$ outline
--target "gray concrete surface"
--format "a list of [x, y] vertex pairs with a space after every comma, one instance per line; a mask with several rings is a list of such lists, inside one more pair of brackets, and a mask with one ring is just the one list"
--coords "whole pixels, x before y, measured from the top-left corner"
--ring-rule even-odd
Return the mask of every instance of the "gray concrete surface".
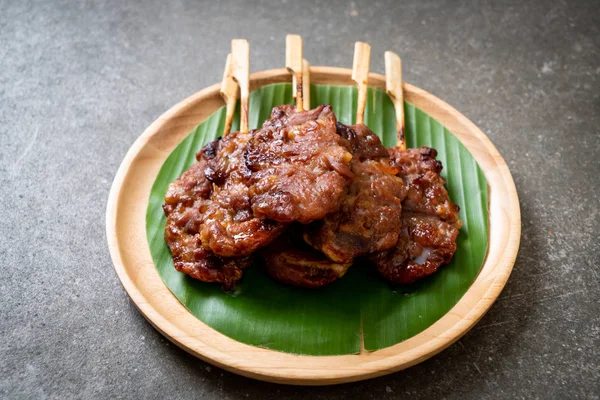
[[[154, 1], [143, 2], [93, 1], [0, 1], [0, 284], [0, 398], [300, 398], [323, 399], [367, 398], [468, 399], [495, 398], [597, 398], [600, 394], [599, 348], [600, 344], [599, 221], [600, 175], [600, 26], [597, 2], [493, 1], [466, 2], [436, 1], [300, 2]], [[176, 102], [219, 79], [231, 38], [248, 37], [252, 48], [252, 71], [283, 65], [284, 35], [290, 31], [304, 35], [306, 57], [315, 65], [351, 66], [354, 40], [372, 43], [372, 70], [383, 72], [383, 52], [389, 48], [403, 55], [406, 80], [439, 96], [464, 113], [487, 133], [511, 168], [521, 200], [523, 227], [522, 244], [513, 274], [499, 300], [474, 329], [448, 350], [409, 370], [365, 382], [320, 388], [281, 386], [238, 377], [193, 358], [169, 343], [141, 317], [117, 280], [106, 246], [104, 216], [110, 184], [126, 151], [149, 123]]]

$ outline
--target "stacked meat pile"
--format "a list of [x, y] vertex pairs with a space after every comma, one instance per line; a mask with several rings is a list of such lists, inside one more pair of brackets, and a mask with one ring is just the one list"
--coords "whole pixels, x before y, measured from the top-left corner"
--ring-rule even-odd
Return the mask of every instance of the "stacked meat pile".
[[263, 257], [270, 275], [283, 282], [304, 287], [320, 287], [342, 277], [358, 256], [370, 260], [386, 279], [399, 283], [411, 283], [434, 272], [442, 265], [450, 261], [456, 249], [456, 237], [461, 226], [456, 205], [450, 201], [440, 174], [442, 167], [433, 149], [386, 150], [377, 136], [364, 125], [347, 126], [337, 122], [331, 106], [323, 105], [309, 111], [298, 112], [291, 106], [280, 106], [273, 109], [271, 117], [260, 129], [245, 133], [233, 133], [204, 147], [197, 155], [197, 162], [169, 187], [163, 208], [167, 216], [165, 239], [171, 251], [176, 269], [204, 282], [220, 282], [228, 290], [241, 278], [243, 269], [251, 265], [255, 256]]

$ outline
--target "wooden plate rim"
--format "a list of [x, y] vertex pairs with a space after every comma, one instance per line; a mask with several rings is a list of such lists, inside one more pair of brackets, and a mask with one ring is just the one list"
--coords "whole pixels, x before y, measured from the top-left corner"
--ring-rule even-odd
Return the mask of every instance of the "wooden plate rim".
[[[189, 132], [223, 104], [219, 98], [219, 84], [215, 84], [192, 95], [169, 109], [145, 130], [128, 151], [115, 177], [108, 199], [106, 219], [107, 238], [109, 249], [117, 275], [138, 309], [151, 324], [177, 346], [202, 359], [232, 372], [254, 378], [273, 382], [308, 385], [334, 384], [367, 379], [400, 370], [421, 362], [448, 347], [472, 328], [496, 300], [510, 275], [519, 247], [521, 226], [519, 202], [513, 179], [504, 160], [484, 133], [454, 108], [426, 91], [408, 84], [404, 85], [405, 99], [426, 112], [445, 126], [469, 149], [486, 175], [490, 191], [490, 246], [484, 266], [473, 284], [457, 304], [432, 326], [412, 338], [382, 350], [351, 355], [318, 357], [295, 355], [247, 345], [229, 338], [209, 327], [195, 317], [171, 294], [154, 267], [146, 238], [145, 216], [150, 190], [158, 169], [173, 149]], [[350, 69], [332, 67], [311, 67], [312, 83], [352, 85]], [[273, 83], [290, 81], [290, 74], [284, 69], [274, 69], [251, 74], [251, 90]], [[385, 88], [385, 76], [370, 73], [369, 86]], [[200, 102], [208, 105], [198, 110]], [[126, 180], [133, 180], [134, 184], [126, 185]]]

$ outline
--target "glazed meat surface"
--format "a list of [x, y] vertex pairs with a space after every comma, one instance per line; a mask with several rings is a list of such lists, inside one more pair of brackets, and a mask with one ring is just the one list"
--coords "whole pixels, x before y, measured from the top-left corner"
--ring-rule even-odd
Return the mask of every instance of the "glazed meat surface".
[[244, 154], [248, 141], [253, 133], [245, 133], [235, 132], [218, 141], [214, 147], [214, 157], [208, 160], [204, 172], [206, 179], [212, 182], [213, 190], [203, 215], [204, 221], [200, 233], [202, 245], [217, 255], [223, 257], [236, 257], [247, 256], [274, 240], [285, 228], [284, 224], [271, 220], [256, 217], [252, 212], [251, 197], [249, 191], [249, 182], [251, 174], [244, 161]]
[[276, 107], [260, 129], [247, 133], [235, 132], [204, 147], [197, 155], [197, 162], [169, 186], [163, 207], [167, 217], [165, 240], [170, 249], [177, 270], [204, 282], [220, 282], [228, 290], [242, 277], [243, 269], [251, 265], [255, 253], [262, 256], [272, 277], [287, 284], [309, 288], [321, 287], [343, 277], [356, 257], [367, 256], [386, 279], [403, 284], [412, 283], [435, 272], [440, 266], [449, 263], [456, 249], [456, 240], [462, 223], [458, 217], [459, 207], [450, 200], [441, 175], [442, 164], [436, 160], [437, 152], [432, 148], [386, 150], [378, 137], [364, 125], [347, 126], [337, 122], [330, 106], [325, 105], [300, 113], [291, 106]]
[[396, 148], [389, 149], [392, 164], [399, 169], [398, 175], [404, 180], [407, 188], [407, 195], [402, 205], [405, 210], [417, 212], [427, 215], [435, 215], [445, 221], [454, 222], [459, 221], [458, 217], [459, 207], [450, 200], [444, 181], [440, 174], [443, 167], [441, 162], [436, 160], [437, 152], [434, 148], [422, 147], [403, 150]]
[[403, 202], [402, 229], [397, 245], [391, 249], [371, 254], [369, 258], [385, 278], [396, 283], [410, 284], [437, 271], [441, 265], [449, 263], [456, 249], [456, 240], [462, 223], [458, 216], [459, 207], [450, 200], [448, 193], [444, 186], [445, 182], [441, 175], [442, 163], [435, 159], [437, 151], [431, 148], [423, 148], [402, 150], [395, 148], [389, 150], [393, 165], [399, 169], [398, 175], [405, 181], [407, 196]]
[[441, 265], [449, 263], [456, 249], [456, 241], [459, 231], [455, 224], [447, 223], [434, 216], [426, 216], [422, 214], [414, 214], [405, 211], [401, 221], [403, 227], [397, 244], [393, 249], [375, 253], [370, 256], [371, 261], [375, 264], [382, 275], [387, 279], [396, 283], [407, 284], [413, 283], [437, 271]]
[[339, 136], [343, 138], [346, 142], [346, 145], [353, 156], [353, 159], [357, 159], [361, 161], [368, 160], [377, 160], [381, 161], [389, 158], [388, 150], [384, 147], [379, 137], [364, 124], [346, 125], [339, 122], [336, 125], [336, 130]]
[[228, 258], [222, 258], [215, 255], [209, 250], [203, 247], [200, 238], [199, 232], [204, 221], [203, 213], [209, 203], [209, 199], [212, 191], [212, 184], [205, 178], [204, 171], [208, 163], [208, 158], [214, 156], [214, 143], [210, 143], [197, 156], [198, 161], [179, 178], [169, 186], [163, 208], [167, 217], [165, 236], [165, 240], [171, 252], [176, 269], [196, 279], [207, 282], [220, 282], [227, 289], [231, 288], [235, 282], [241, 278], [243, 269], [250, 265], [252, 257]]
[[343, 140], [335, 132], [336, 118], [328, 105], [310, 111], [298, 112], [290, 105], [273, 108], [272, 118], [266, 121], [261, 129], [246, 133], [235, 132], [208, 145], [197, 154], [197, 162], [169, 187], [163, 208], [168, 218], [165, 234], [165, 239], [172, 253], [176, 269], [198, 279], [209, 282], [222, 282], [228, 287], [241, 278], [242, 270], [251, 263], [251, 255], [260, 248], [266, 246], [285, 230], [288, 223], [294, 221], [309, 222], [338, 209], [345, 191], [352, 177], [349, 165], [352, 156], [343, 145]]
[[327, 216], [324, 220], [313, 223], [307, 228], [304, 238], [310, 245], [326, 254], [334, 262], [351, 262], [353, 258], [393, 247], [397, 242], [401, 228], [400, 221], [402, 208], [401, 203], [405, 196], [405, 187], [401, 178], [397, 177], [398, 169], [390, 166], [388, 153], [377, 136], [364, 125], [348, 126], [338, 123], [338, 132], [348, 143], [353, 155], [351, 166], [354, 178], [345, 195], [339, 212]]
[[269, 273], [273, 278], [283, 283], [299, 287], [310, 288], [317, 288], [329, 284], [343, 276], [351, 265], [352, 261], [345, 263], [337, 263], [330, 260], [322, 253], [308, 246], [301, 237], [302, 227], [298, 226], [293, 226], [269, 246], [262, 250], [261, 253]]
[[309, 111], [299, 112], [292, 106], [280, 106], [273, 109], [271, 118], [264, 123], [261, 129], [254, 132], [249, 140], [244, 154], [245, 164], [251, 174], [249, 182], [249, 192], [252, 210], [255, 216], [285, 223], [296, 221], [307, 223], [320, 219], [339, 209], [348, 185], [352, 179], [352, 173], [350, 167], [351, 155], [344, 146], [343, 140], [336, 132], [336, 118], [330, 105], [323, 105]]

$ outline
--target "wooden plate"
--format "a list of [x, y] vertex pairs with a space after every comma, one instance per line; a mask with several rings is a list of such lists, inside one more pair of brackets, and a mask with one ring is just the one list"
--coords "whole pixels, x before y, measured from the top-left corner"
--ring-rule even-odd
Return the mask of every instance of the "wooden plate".
[[[475, 325], [495, 301], [510, 275], [519, 246], [521, 225], [519, 203], [513, 180], [506, 164], [489, 139], [469, 120], [449, 105], [429, 93], [408, 84], [404, 85], [405, 99], [436, 119], [453, 133], [471, 152], [486, 176], [489, 186], [489, 202], [490, 234], [488, 255], [479, 275], [462, 299], [443, 317], [423, 332], [403, 342], [381, 350], [354, 355], [332, 356], [299, 356], [246, 345], [222, 335], [190, 314], [163, 283], [154, 266], [146, 238], [145, 219], [150, 190], [162, 164], [175, 147], [194, 128], [224, 104], [219, 93], [218, 83], [193, 95], [171, 108], [146, 129], [129, 150], [119, 169], [112, 186], [108, 202], [106, 220], [108, 245], [116, 271], [124, 287], [144, 317], [157, 329], [179, 347], [202, 359], [232, 372], [258, 379], [275, 382], [308, 385], [333, 384], [367, 379], [400, 370], [421, 362], [451, 345]], [[339, 85], [352, 85], [351, 70], [331, 67], [311, 67], [311, 83]], [[250, 77], [250, 91], [271, 83], [289, 82], [291, 76], [284, 68], [254, 73]], [[385, 76], [371, 73], [368, 85], [385, 89]]]

